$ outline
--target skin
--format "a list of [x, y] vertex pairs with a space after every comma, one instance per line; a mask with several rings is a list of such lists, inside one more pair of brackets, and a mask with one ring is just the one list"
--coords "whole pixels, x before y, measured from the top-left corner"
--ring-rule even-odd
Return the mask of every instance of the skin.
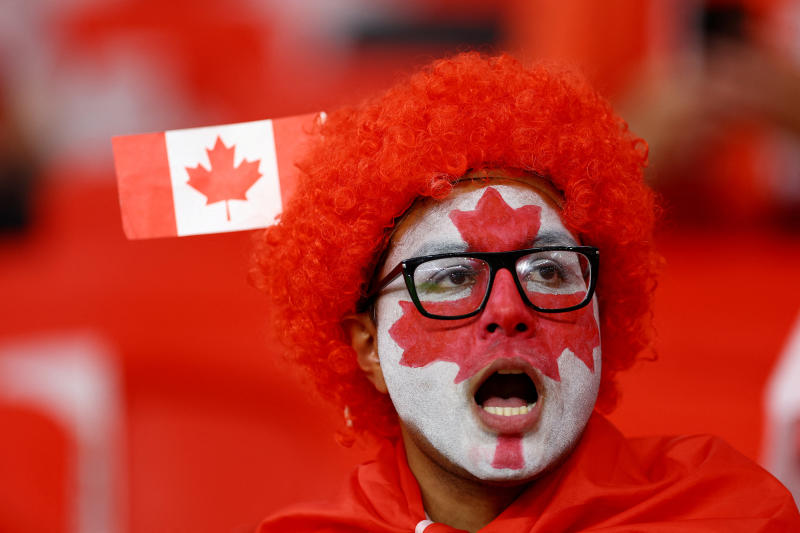
[[[576, 444], [594, 407], [600, 380], [600, 347], [596, 301], [582, 310], [556, 314], [539, 313], [524, 304], [508, 271], [499, 270], [486, 309], [475, 318], [453, 321], [425, 319], [414, 308], [400, 277], [383, 291], [376, 304], [375, 322], [370, 314], [353, 315], [343, 321], [362, 368], [380, 393], [389, 393], [399, 417], [409, 465], [419, 483], [425, 508], [431, 520], [469, 531], [477, 531], [501, 513], [532, 481], [559, 463]], [[547, 244], [577, 245], [578, 239], [563, 226], [551, 189], [534, 177], [461, 182], [449, 197], [440, 202], [424, 201], [414, 208], [398, 226], [381, 272], [382, 277], [404, 258], [460, 250], [505, 251]], [[537, 386], [540, 412], [533, 425], [521, 433], [507, 434], [483, 422], [474, 399], [476, 389], [499, 365], [523, 368]], [[552, 242], [537, 242], [546, 235]]]

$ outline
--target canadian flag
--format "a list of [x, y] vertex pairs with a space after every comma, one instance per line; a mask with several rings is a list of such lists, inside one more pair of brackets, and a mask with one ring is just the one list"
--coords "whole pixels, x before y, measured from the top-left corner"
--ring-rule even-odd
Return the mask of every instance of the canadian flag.
[[124, 232], [129, 239], [206, 234], [261, 228], [271, 225], [294, 190], [296, 183], [295, 159], [306, 143], [314, 121], [325, 119], [322, 112], [277, 119], [116, 137], [112, 139]]

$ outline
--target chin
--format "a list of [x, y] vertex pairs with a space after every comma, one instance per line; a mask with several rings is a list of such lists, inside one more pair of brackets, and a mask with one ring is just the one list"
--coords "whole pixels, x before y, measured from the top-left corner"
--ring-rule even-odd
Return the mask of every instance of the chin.
[[[539, 376], [534, 380], [539, 391], [537, 420], [524, 433], [505, 435], [494, 430], [496, 425], [487, 424], [473, 398], [474, 392], [466, 382], [459, 386], [454, 386], [451, 375], [456, 371], [445, 372], [443, 368], [412, 369], [417, 379], [430, 372], [431, 381], [424, 379], [414, 387], [417, 399], [438, 390], [437, 399], [430, 398], [426, 404], [436, 406], [425, 410], [398, 411], [404, 427], [419, 448], [432, 460], [446, 470], [460, 477], [492, 485], [505, 486], [524, 484], [550, 471], [564, 460], [578, 443], [593, 409], [599, 387], [600, 369], [600, 350], [596, 348], [594, 373], [568, 351], [559, 358], [560, 382]], [[444, 365], [448, 363], [437, 363], [431, 366]]]

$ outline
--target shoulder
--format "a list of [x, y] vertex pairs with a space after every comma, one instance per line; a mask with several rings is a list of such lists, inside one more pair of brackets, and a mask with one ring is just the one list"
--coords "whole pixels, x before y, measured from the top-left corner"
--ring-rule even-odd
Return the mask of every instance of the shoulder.
[[257, 533], [291, 532], [295, 533], [314, 532], [337, 533], [392, 533], [404, 531], [414, 531], [416, 525], [425, 518], [418, 487], [405, 461], [405, 453], [401, 444], [385, 442], [374, 459], [360, 465], [353, 471], [337, 499], [331, 502], [308, 503], [294, 506], [268, 518], [257, 528]]
[[[608, 420], [595, 416], [587, 429], [584, 440], [566, 464], [571, 470], [572, 482], [589, 483], [596, 489], [587, 493], [585, 508], [599, 519], [594, 523], [608, 527], [639, 524], [661, 524], [653, 530], [673, 531], [665, 524], [674, 524], [678, 531], [800, 531], [800, 516], [790, 492], [772, 475], [719, 438], [707, 435], [662, 437], [624, 438]], [[613, 510], [597, 514], [598, 509]]]

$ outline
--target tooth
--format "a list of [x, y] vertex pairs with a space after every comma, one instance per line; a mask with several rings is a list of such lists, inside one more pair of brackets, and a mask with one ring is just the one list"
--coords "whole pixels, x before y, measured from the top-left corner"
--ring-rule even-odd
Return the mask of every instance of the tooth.
[[515, 407], [511, 409], [511, 414], [514, 415], [519, 415], [520, 413], [520, 409], [519, 407]]
[[511, 407], [504, 407], [503, 410], [503, 415], [506, 416], [511, 416]]
[[484, 409], [491, 414], [496, 414], [495, 409], [495, 407], [491, 406], [485, 406]]
[[528, 413], [528, 407], [526, 406], [522, 406], [520, 407], [519, 408], [519, 414], [523, 415]]
[[501, 370], [498, 370], [497, 373], [500, 374], [522, 374], [523, 372], [522, 370], [514, 369], [505, 369]]

